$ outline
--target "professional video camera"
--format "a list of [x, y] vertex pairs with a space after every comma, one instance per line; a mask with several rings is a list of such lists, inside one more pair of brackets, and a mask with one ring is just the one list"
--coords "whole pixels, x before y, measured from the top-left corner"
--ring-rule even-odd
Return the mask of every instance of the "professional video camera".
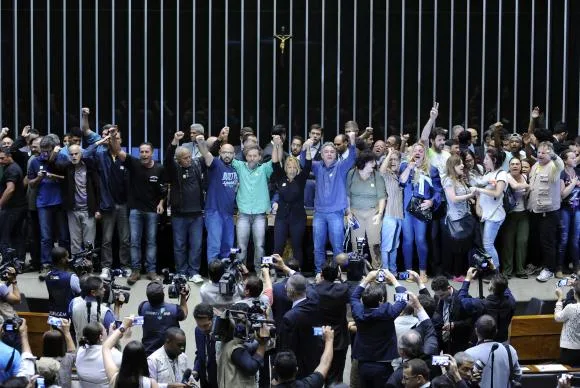
[[212, 332], [216, 340], [221, 341], [228, 341], [234, 337], [239, 338], [247, 342], [253, 341], [257, 336], [263, 324], [269, 329], [269, 338], [276, 338], [276, 329], [274, 321], [266, 319], [266, 308], [262, 305], [260, 301], [254, 301], [252, 306], [246, 311], [233, 310], [229, 309], [225, 311], [222, 315], [214, 320], [212, 328]]
[[367, 246], [367, 241], [365, 237], [356, 237], [356, 250], [348, 254], [348, 265], [347, 280], [352, 281], [360, 281], [364, 276], [367, 272], [367, 269], [370, 268], [370, 263], [368, 262], [369, 254], [364, 251]]
[[479, 249], [473, 253], [472, 258], [473, 265], [477, 270], [479, 275], [485, 275], [490, 273], [494, 268], [492, 257], [483, 250]]
[[236, 256], [242, 250], [239, 248], [230, 248], [230, 257], [223, 260], [226, 266], [224, 273], [221, 277], [219, 281], [219, 291], [221, 295], [232, 296], [234, 295], [236, 287], [236, 283], [242, 279], [241, 273], [239, 267], [244, 264], [243, 261], [239, 260]]
[[123, 269], [111, 269], [111, 276], [110, 280], [104, 280], [105, 293], [104, 294], [103, 301], [109, 304], [113, 304], [116, 302], [124, 303], [128, 303], [130, 296], [130, 287], [122, 286], [115, 283], [115, 277], [125, 277], [129, 275]]
[[88, 273], [91, 273], [93, 269], [93, 262], [98, 259], [98, 253], [101, 248], [95, 248], [91, 242], [87, 242], [85, 245], [85, 250], [72, 255], [71, 259], [69, 261], [69, 265], [78, 276], [81, 276]]
[[163, 284], [169, 285], [168, 290], [168, 297], [172, 299], [178, 299], [182, 291], [187, 288], [187, 284], [188, 280], [186, 276], [187, 275], [170, 273], [168, 268], [162, 270], [164, 277]]
[[13, 316], [15, 317], [5, 319], [3, 324], [2, 327], [5, 332], [19, 331], [20, 326], [23, 322], [23, 319], [16, 316]]
[[10, 248], [6, 248], [3, 252], [0, 253], [0, 280], [4, 281], [8, 281], [13, 274], [8, 268], [14, 268], [17, 274], [22, 272], [23, 265], [23, 261], [17, 258], [15, 249]]

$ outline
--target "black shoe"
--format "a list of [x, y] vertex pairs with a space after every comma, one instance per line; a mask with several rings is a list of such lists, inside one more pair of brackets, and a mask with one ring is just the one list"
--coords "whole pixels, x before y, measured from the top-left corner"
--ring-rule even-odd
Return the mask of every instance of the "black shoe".
[[522, 279], [527, 279], [529, 278], [528, 273], [527, 275], [524, 271], [523, 273], [519, 273], [515, 274], [516, 277]]
[[51, 269], [50, 265], [44, 264], [46, 265], [43, 265], [41, 270], [39, 274], [39, 280], [41, 281], [45, 281], [46, 278]]

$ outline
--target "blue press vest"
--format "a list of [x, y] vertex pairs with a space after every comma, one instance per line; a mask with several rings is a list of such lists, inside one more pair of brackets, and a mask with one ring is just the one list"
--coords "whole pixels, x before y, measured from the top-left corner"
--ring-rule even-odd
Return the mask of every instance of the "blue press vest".
[[145, 301], [139, 306], [138, 313], [144, 317], [142, 344], [143, 342], [147, 357], [162, 346], [165, 341], [165, 332], [172, 327], [180, 327], [177, 317], [178, 311], [178, 305], [169, 303], [164, 303], [155, 308], [147, 301]]
[[70, 285], [70, 281], [72, 273], [67, 271], [63, 271], [58, 269], [53, 269], [48, 274], [45, 280], [49, 296], [49, 315], [64, 318], [69, 318], [68, 312], [69, 304], [75, 295]]

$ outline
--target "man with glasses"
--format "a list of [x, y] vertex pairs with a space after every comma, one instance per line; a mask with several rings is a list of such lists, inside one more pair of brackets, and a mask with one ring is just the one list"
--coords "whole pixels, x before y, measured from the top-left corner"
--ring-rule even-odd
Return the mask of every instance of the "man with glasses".
[[216, 259], [229, 257], [230, 251], [234, 244], [234, 224], [233, 217], [235, 200], [239, 182], [237, 172], [231, 165], [234, 158], [234, 147], [230, 144], [222, 144], [219, 153], [220, 157], [216, 158], [210, 153], [206, 142], [199, 136], [196, 141], [208, 169], [208, 179], [207, 200], [205, 206], [205, 223], [208, 234], [207, 239], [207, 257], [208, 263]]

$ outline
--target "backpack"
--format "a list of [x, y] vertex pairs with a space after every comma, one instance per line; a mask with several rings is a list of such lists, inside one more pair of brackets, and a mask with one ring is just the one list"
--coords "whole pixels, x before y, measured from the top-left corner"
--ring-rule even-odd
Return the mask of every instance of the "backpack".
[[[506, 188], [504, 189], [503, 202], [503, 207], [506, 213], [506, 214], [510, 212], [515, 208], [517, 204], [517, 200], [515, 196], [515, 194], [513, 190], [507, 181], [504, 183], [506, 184]], [[504, 170], [499, 170], [496, 174], [496, 180], [499, 173]]]

